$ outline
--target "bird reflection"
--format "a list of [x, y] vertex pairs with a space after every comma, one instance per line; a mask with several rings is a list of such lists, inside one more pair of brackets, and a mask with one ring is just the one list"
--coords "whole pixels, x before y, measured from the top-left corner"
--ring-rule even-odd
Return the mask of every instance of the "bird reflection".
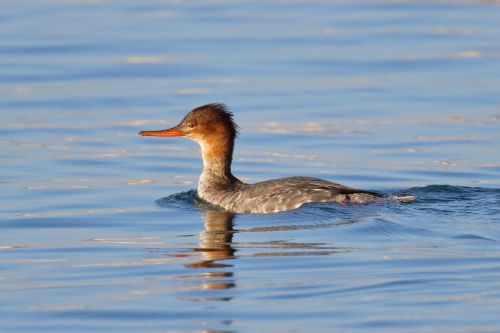
[[235, 214], [222, 211], [208, 210], [204, 210], [204, 230], [200, 235], [200, 242], [198, 247], [194, 249], [197, 252], [201, 253], [203, 259], [198, 261], [186, 264], [186, 267], [196, 269], [218, 269], [216, 268], [227, 269], [220, 271], [208, 271], [201, 274], [196, 274], [193, 276], [205, 278], [202, 288], [207, 290], [218, 289], [227, 289], [235, 287], [233, 279], [233, 272], [229, 270], [233, 265], [220, 262], [234, 258], [235, 249], [231, 245], [234, 232], [233, 225]]
[[[220, 210], [198, 199], [195, 191], [188, 191], [158, 200], [159, 205], [169, 207], [178, 206], [192, 210], [193, 206], [201, 212], [204, 223], [204, 228], [200, 233], [198, 246], [188, 250], [189, 254], [181, 257], [193, 260], [183, 265], [193, 273], [179, 275], [178, 278], [195, 280], [195, 290], [217, 291], [181, 297], [185, 300], [198, 302], [217, 301], [228, 301], [232, 299], [232, 295], [223, 291], [236, 287], [234, 272], [235, 254], [237, 250], [233, 246], [233, 237], [236, 232], [262, 232], [266, 233], [288, 231], [320, 229], [329, 229], [340, 225], [355, 224], [372, 215], [372, 211], [358, 210], [353, 214], [349, 214], [340, 219], [332, 219], [331, 217], [344, 213], [336, 211], [335, 207], [321, 210], [312, 207], [310, 211], [303, 210], [298, 221], [272, 220], [273, 224], [238, 230], [234, 230], [234, 222], [238, 214]], [[328, 242], [318, 242], [312, 243], [281, 240], [273, 238], [245, 244], [245, 248], [253, 250], [245, 256], [261, 257], [308, 256], [331, 255], [354, 251], [352, 247], [340, 247]], [[242, 246], [241, 241], [237, 246]]]
[[202, 267], [211, 268], [227, 267], [231, 265], [216, 262], [219, 261], [233, 258], [235, 251], [231, 245], [233, 236], [233, 226], [234, 214], [221, 211], [205, 211], [204, 216], [204, 230], [200, 235], [200, 245], [194, 250], [201, 252], [203, 256], [203, 260], [193, 263], [187, 265], [187, 267], [194, 268], [198, 268]]

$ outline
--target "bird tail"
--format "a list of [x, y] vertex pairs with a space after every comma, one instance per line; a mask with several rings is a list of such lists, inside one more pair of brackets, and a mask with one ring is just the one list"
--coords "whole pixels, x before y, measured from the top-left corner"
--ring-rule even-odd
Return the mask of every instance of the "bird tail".
[[390, 199], [399, 202], [403, 203], [407, 203], [415, 201], [417, 197], [413, 195], [395, 195], [397, 196], [393, 196], [387, 197]]
[[364, 190], [346, 189], [340, 194], [336, 196], [336, 201], [340, 203], [369, 203], [381, 201], [394, 201], [403, 203], [407, 203], [412, 202], [416, 200], [416, 196], [410, 195], [404, 195], [384, 196], [376, 192], [368, 191]]

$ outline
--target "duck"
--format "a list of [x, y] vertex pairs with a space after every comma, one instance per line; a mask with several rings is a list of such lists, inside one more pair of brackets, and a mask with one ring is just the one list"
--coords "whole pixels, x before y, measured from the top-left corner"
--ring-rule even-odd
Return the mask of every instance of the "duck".
[[386, 197], [377, 192], [353, 188], [320, 178], [303, 176], [294, 176], [275, 179], [249, 184], [242, 181], [233, 175], [231, 168], [235, 143], [239, 130], [232, 113], [224, 103], [211, 103], [194, 108], [184, 117], [178, 125], [168, 129], [140, 131], [139, 135], [143, 136], [166, 137], [185, 137], [199, 143], [203, 164], [203, 169], [199, 178], [197, 196], [210, 204], [229, 212], [236, 213], [255, 213], [259, 214], [274, 213], [296, 209], [306, 204], [318, 202], [327, 202], [339, 204], [364, 204], [384, 200], [393, 200], [401, 202], [411, 202], [416, 198], [410, 195]]

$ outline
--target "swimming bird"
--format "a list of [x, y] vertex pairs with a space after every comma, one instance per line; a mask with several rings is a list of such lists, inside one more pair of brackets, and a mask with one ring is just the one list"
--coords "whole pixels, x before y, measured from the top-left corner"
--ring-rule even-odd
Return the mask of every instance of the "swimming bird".
[[[193, 140], [200, 145], [203, 162], [203, 170], [200, 176], [198, 186], [198, 196], [209, 203], [220, 207], [228, 211], [238, 213], [271, 213], [290, 210], [298, 208], [305, 204], [315, 202], [334, 202], [342, 204], [351, 203], [367, 203], [380, 200], [384, 197], [376, 192], [352, 188], [319, 178], [300, 176], [294, 176], [264, 181], [253, 184], [244, 183], [232, 174], [231, 166], [235, 141], [238, 134], [238, 127], [234, 121], [233, 115], [224, 104], [215, 103], [197, 107], [187, 114], [177, 126], [163, 130], [138, 132], [142, 136], [153, 136], [168, 137], [183, 136]], [[400, 201], [412, 201], [415, 197], [409, 196], [385, 198]]]

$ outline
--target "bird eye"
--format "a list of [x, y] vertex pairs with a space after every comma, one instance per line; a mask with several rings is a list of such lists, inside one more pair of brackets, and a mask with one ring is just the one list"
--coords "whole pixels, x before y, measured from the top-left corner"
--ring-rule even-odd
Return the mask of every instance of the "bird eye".
[[194, 128], [195, 126], [194, 122], [189, 122], [186, 124], [188, 128]]

